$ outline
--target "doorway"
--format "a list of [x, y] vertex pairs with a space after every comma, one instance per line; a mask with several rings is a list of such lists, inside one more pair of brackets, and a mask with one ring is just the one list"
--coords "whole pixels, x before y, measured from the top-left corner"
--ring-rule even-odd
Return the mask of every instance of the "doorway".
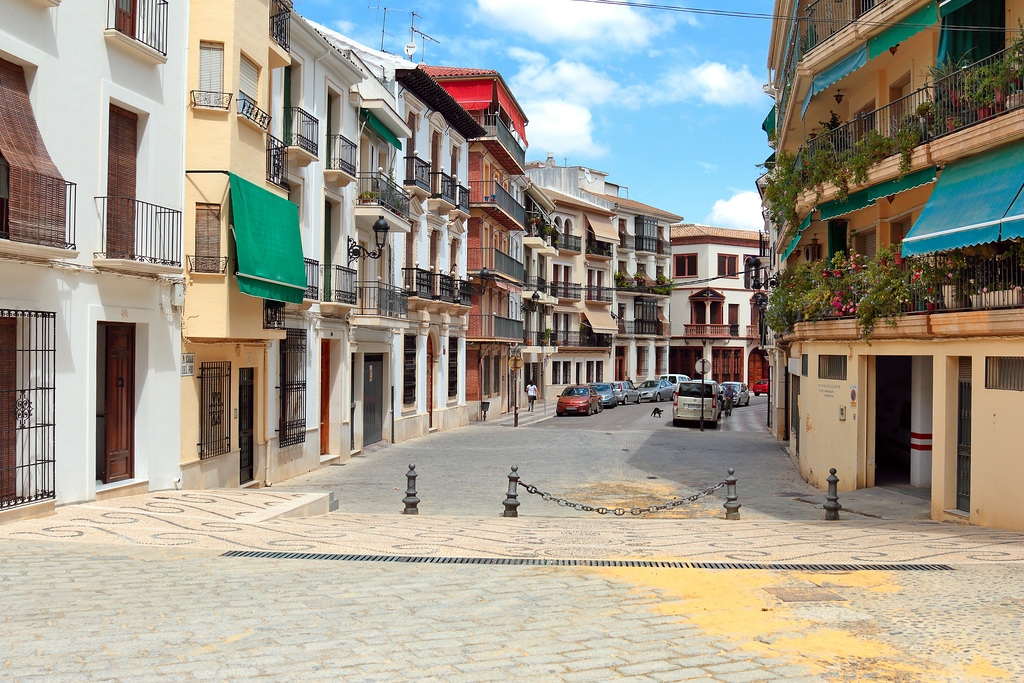
[[906, 485], [911, 482], [911, 431], [912, 361], [910, 356], [878, 356], [876, 360], [875, 419], [875, 486]]
[[617, 381], [622, 381], [626, 379], [626, 347], [621, 346], [617, 346], [615, 354], [615, 362], [614, 379]]
[[243, 485], [254, 480], [254, 368], [248, 367], [239, 368], [238, 406], [239, 452], [239, 484]]
[[427, 340], [427, 349], [426, 366], [427, 370], [426, 377], [426, 397], [427, 403], [426, 407], [428, 416], [428, 429], [434, 429], [433, 412], [434, 400], [433, 396], [434, 390], [434, 355], [432, 338], [428, 335]]
[[329, 425], [330, 419], [330, 379], [331, 357], [330, 351], [331, 341], [322, 339], [321, 343], [320, 366], [320, 455], [330, 453]]
[[98, 477], [104, 484], [134, 478], [135, 346], [135, 324], [99, 323], [98, 334], [103, 349], [102, 363], [98, 364], [98, 387], [102, 392], [102, 400], [97, 404], [103, 408], [99, 420], [102, 430], [102, 457], [98, 458]]
[[17, 434], [16, 430], [17, 398], [17, 365], [16, 361], [17, 319], [0, 317], [0, 505], [16, 498], [16, 481], [17, 463], [16, 452]]
[[381, 441], [383, 437], [384, 397], [383, 387], [384, 383], [384, 363], [383, 354], [368, 354], [364, 357], [363, 380], [363, 447]]
[[972, 414], [972, 357], [960, 357], [959, 366], [957, 398], [957, 447], [956, 504], [957, 510], [970, 513], [971, 456]]

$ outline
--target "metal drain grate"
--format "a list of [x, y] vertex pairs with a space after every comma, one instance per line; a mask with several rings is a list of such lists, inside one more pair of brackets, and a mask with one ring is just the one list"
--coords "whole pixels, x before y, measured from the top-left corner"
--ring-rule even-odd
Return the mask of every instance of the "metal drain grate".
[[274, 551], [232, 550], [223, 553], [221, 557], [273, 559], [318, 560], [361, 562], [387, 562], [394, 563], [537, 566], [625, 567], [648, 568], [768, 570], [821, 571], [953, 571], [952, 566], [937, 564], [808, 564], [729, 562], [700, 562], [678, 561], [569, 559], [507, 558], [382, 555], [354, 554], [307, 553]]

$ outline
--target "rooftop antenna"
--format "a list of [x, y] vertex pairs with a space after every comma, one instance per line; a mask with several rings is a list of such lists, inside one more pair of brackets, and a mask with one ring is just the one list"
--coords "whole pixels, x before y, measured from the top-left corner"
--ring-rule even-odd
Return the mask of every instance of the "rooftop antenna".
[[410, 36], [410, 42], [406, 45], [404, 50], [407, 57], [411, 60], [413, 55], [417, 49], [415, 38], [417, 34], [421, 36], [423, 40], [423, 54], [425, 57], [425, 44], [427, 40], [439, 44], [439, 41], [415, 28], [415, 17], [423, 17], [414, 11], [411, 13]]
[[381, 35], [381, 42], [380, 51], [385, 52], [384, 46], [385, 40], [385, 36], [392, 36], [386, 32], [386, 24], [387, 14], [389, 10], [394, 11], [405, 11], [403, 10], [395, 10], [386, 6], [380, 6], [380, 0], [376, 0], [376, 6], [372, 6], [368, 3], [367, 9], [376, 9], [376, 14], [375, 18], [381, 16], [381, 12], [383, 12]]

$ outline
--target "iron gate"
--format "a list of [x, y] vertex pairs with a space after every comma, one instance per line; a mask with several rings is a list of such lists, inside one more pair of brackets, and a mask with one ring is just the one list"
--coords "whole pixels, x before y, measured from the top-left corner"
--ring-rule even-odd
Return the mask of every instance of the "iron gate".
[[246, 484], [254, 479], [254, 369], [250, 367], [239, 368], [239, 391], [238, 395], [239, 413], [238, 420], [239, 438], [239, 484]]
[[794, 454], [799, 455], [800, 420], [799, 413], [800, 376], [795, 374], [791, 374], [792, 382], [792, 390], [790, 394], [790, 423], [791, 439]]
[[956, 496], [957, 509], [967, 512], [970, 511], [971, 442], [972, 362], [971, 357], [960, 357], [959, 364], [957, 418], [957, 463]]

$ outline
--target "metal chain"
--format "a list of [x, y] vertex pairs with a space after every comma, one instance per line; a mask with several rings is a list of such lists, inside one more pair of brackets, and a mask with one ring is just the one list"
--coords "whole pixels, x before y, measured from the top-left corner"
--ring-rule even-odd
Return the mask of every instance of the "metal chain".
[[609, 508], [600, 506], [596, 507], [563, 499], [541, 491], [535, 486], [520, 481], [519, 483], [529, 493], [541, 496], [543, 500], [553, 502], [563, 507], [567, 507], [586, 512], [595, 512], [602, 515], [612, 513], [617, 516], [622, 516], [628, 512], [633, 515], [639, 515], [643, 513], [653, 513], [677, 507], [685, 504], [694, 502], [725, 486], [726, 482], [721, 482], [709, 488], [685, 498], [674, 500], [658, 505], [646, 507], [635, 507], [627, 509], [619, 507]]

